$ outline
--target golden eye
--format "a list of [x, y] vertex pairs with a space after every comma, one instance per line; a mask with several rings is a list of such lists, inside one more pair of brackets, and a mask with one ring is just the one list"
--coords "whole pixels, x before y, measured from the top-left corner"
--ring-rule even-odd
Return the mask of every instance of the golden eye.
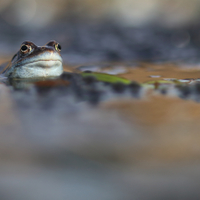
[[54, 45], [56, 46], [55, 47], [56, 51], [59, 51], [60, 53], [61, 49], [61, 45], [58, 43]]
[[30, 52], [32, 49], [32, 47], [28, 45], [23, 44], [20, 49], [22, 51], [20, 52], [26, 53]]

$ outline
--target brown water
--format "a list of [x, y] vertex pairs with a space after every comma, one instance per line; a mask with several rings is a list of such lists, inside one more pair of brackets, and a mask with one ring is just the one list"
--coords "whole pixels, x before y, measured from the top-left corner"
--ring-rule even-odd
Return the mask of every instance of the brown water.
[[[77, 87], [69, 88], [72, 84], [69, 80], [69, 85], [61, 80], [50, 82], [37, 83], [25, 89], [13, 90], [12, 86], [0, 85], [0, 131], [1, 135], [0, 146], [0, 195], [1, 199], [12, 199], [16, 200], [35, 199], [113, 199], [196, 199], [200, 198], [198, 186], [200, 179], [199, 173], [200, 163], [200, 122], [200, 105], [198, 101], [198, 89], [195, 81], [182, 84], [173, 82], [165, 86], [166, 93], [162, 94], [162, 90], [154, 86], [164, 79], [200, 79], [199, 66], [178, 66], [171, 64], [156, 64], [140, 63], [134, 67], [121, 63], [112, 63], [108, 65], [97, 65], [96, 71], [100, 71], [108, 73], [113, 73], [141, 84], [150, 81], [155, 81], [153, 87], [142, 86], [137, 96], [131, 95], [127, 92], [121, 93], [114, 93], [112, 89], [97, 83], [94, 87], [86, 85], [84, 91], [88, 92], [87, 87], [98, 88], [105, 94], [95, 106], [87, 101], [87, 94], [85, 99], [75, 97], [72, 90]], [[190, 94], [181, 99], [180, 91], [177, 87], [187, 86]], [[57, 86], [67, 87], [71, 90], [61, 88]]]
[[[132, 81], [136, 81], [141, 84], [150, 82], [159, 83], [162, 85], [162, 80], [171, 80], [175, 79], [178, 81], [185, 80], [189, 82], [178, 83], [174, 82], [165, 87], [169, 90], [167, 95], [158, 94], [157, 90], [146, 89], [139, 99], [122, 98], [118, 99], [117, 98], [101, 103], [99, 107], [105, 111], [113, 112], [119, 116], [120, 118], [131, 126], [142, 132], [147, 137], [146, 140], [150, 140], [148, 144], [143, 146], [136, 154], [132, 153], [128, 153], [122, 158], [129, 161], [137, 158], [137, 162], [145, 162], [154, 161], [162, 163], [186, 161], [197, 160], [200, 152], [199, 144], [200, 140], [199, 132], [200, 104], [194, 100], [182, 99], [178, 96], [178, 91], [174, 90], [177, 85], [182, 84], [185, 86], [192, 85], [191, 79], [195, 85], [195, 80], [200, 77], [200, 66], [183, 66], [183, 67], [171, 64], [154, 64], [142, 63], [133, 68], [126, 68], [126, 73], [120, 74], [119, 76], [126, 78]], [[114, 69], [113, 67], [109, 67], [98, 70], [103, 72]]]
[[[186, 65], [188, 66], [181, 66], [170, 64], [156, 64], [140, 63], [139, 66], [133, 69], [128, 70], [128, 72], [127, 74], [123, 74], [123, 77], [128, 78], [126, 79], [134, 80], [140, 83], [141, 83], [154, 80], [160, 80], [168, 78], [173, 79], [198, 79], [200, 76], [200, 66], [192, 66]], [[151, 77], [156, 75], [161, 77], [155, 78]]]

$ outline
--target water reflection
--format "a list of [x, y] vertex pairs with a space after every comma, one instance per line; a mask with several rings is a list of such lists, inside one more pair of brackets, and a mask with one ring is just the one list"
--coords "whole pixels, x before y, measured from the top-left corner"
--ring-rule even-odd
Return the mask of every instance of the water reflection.
[[[190, 83], [191, 77], [195, 80], [198, 75], [198, 68], [187, 68], [183, 69], [173, 65], [168, 66], [148, 64], [141, 64], [137, 67], [130, 67], [121, 63], [125, 69], [122, 74], [118, 74], [117, 78], [123, 77], [129, 79], [130, 83], [126, 84], [122, 82], [115, 83], [103, 82], [92, 76], [84, 77], [79, 73], [65, 72], [60, 78], [44, 80], [7, 80], [7, 86], [0, 83], [0, 116], [1, 136], [0, 145], [1, 173], [0, 186], [4, 189], [1, 194], [6, 200], [14, 199], [18, 196], [22, 199], [43, 199], [53, 197], [54, 193], [49, 192], [49, 188], [59, 193], [56, 198], [60, 200], [64, 196], [71, 196], [79, 199], [91, 199], [91, 193], [103, 199], [133, 199], [136, 193], [132, 191], [137, 189], [137, 198], [142, 199], [149, 199], [143, 195], [145, 190], [154, 200], [157, 193], [157, 188], [160, 187], [162, 197], [167, 194], [172, 198], [183, 190], [184, 196], [188, 197], [190, 192], [200, 195], [194, 187], [190, 187], [194, 182], [193, 176], [197, 177], [199, 172], [199, 124], [199, 111], [200, 89], [198, 81]], [[98, 73], [110, 70], [112, 71], [115, 65], [98, 65]], [[164, 191], [165, 187], [169, 188], [173, 185], [173, 190]], [[39, 194], [32, 193], [33, 186]], [[88, 185], [83, 187], [83, 180]], [[144, 83], [152, 80], [152, 84]], [[27, 188], [26, 194], [22, 191]], [[156, 77], [150, 75], [161, 75]], [[105, 180], [107, 185], [103, 184]], [[12, 192], [3, 192], [8, 190]], [[82, 194], [84, 190], [84, 198]]]
[[[59, 88], [63, 88], [63, 90], [69, 90], [71, 95], [75, 95], [82, 101], [95, 98], [99, 103], [99, 100], [107, 100], [111, 98], [115, 98], [116, 94], [121, 94], [121, 97], [128, 98], [132, 96], [141, 96], [141, 91], [145, 91], [145, 93], [156, 91], [162, 94], [169, 94], [174, 93], [174, 95], [179, 96], [182, 91], [184, 91], [184, 87], [189, 87], [192, 92], [194, 87], [199, 84], [198, 67], [182, 68], [176, 65], [164, 65], [141, 63], [137, 67], [131, 68], [125, 64], [120, 67], [121, 74], [115, 75], [110, 75], [115, 69], [118, 70], [118, 64], [102, 65], [101, 64], [92, 66], [82, 66], [74, 68], [73, 67], [69, 68], [71, 72], [64, 72], [60, 77], [56, 77], [35, 79], [3, 79], [4, 83], [9, 86], [11, 86], [16, 90], [25, 90], [33, 88], [37, 88], [37, 91], [54, 90]], [[82, 71], [87, 68], [92, 69], [92, 71]], [[65, 71], [69, 69], [65, 67]]]

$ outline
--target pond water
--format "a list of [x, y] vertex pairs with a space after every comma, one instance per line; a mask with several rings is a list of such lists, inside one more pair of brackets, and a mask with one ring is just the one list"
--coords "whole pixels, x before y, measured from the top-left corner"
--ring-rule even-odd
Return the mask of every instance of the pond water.
[[[1, 134], [0, 147], [0, 199], [26, 200], [47, 199], [99, 199], [104, 200], [131, 199], [191, 199], [200, 197], [198, 186], [200, 179], [199, 173], [200, 161], [200, 122], [200, 93], [199, 72], [200, 66], [188, 64], [184, 66], [167, 63], [154, 64], [150, 63], [97, 63], [75, 66], [65, 66], [65, 73], [58, 79], [30, 81], [10, 80], [5, 81], [0, 84], [0, 130]], [[106, 73], [103, 78], [97, 73]], [[87, 76], [83, 76], [83, 71], [87, 70]], [[109, 83], [109, 78], [115, 81]]]

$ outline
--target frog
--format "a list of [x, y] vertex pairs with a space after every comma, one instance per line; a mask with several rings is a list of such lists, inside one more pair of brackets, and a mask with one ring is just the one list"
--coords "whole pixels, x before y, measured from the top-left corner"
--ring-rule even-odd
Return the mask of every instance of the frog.
[[0, 70], [0, 80], [4, 81], [4, 78], [8, 78], [8, 80], [15, 79], [20, 79], [20, 81], [36, 81], [39, 79], [47, 79], [56, 78], [56, 79], [60, 77], [62, 79], [61, 75], [68, 72], [74, 74], [80, 74], [83, 78], [88, 76], [92, 76], [98, 81], [108, 82], [111, 83], [120, 82], [128, 85], [131, 81], [123, 78], [107, 74], [95, 72], [83, 72], [77, 68], [70, 68], [70, 66], [65, 67], [65, 70], [63, 70], [63, 61], [61, 55], [61, 45], [53, 39], [43, 46], [38, 46], [30, 41], [24, 41], [21, 45], [19, 50], [13, 57], [6, 67], [5, 66], [1, 72]]
[[22, 79], [41, 78], [56, 77], [60, 76], [63, 72], [63, 61], [60, 53], [61, 51], [61, 45], [57, 42], [54, 40], [50, 40], [46, 45], [42, 46], [38, 46], [32, 42], [30, 41], [24, 41], [21, 45], [19, 51], [13, 56], [11, 60], [5, 68], [0, 72], [1, 76], [14, 79]]

